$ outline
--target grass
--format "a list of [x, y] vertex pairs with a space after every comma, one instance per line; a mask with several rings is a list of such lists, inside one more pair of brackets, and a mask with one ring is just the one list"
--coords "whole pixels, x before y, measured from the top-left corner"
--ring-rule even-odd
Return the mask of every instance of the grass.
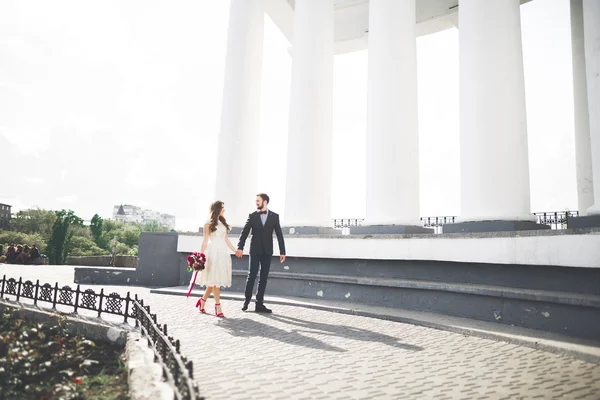
[[5, 310], [0, 315], [0, 400], [9, 399], [30, 399], [43, 400], [66, 399], [87, 399], [120, 400], [128, 399], [127, 372], [124, 360], [124, 350], [120, 347], [102, 343], [97, 343], [80, 336], [72, 336], [64, 329], [65, 317], [58, 317], [55, 323], [30, 323], [15, 311]]

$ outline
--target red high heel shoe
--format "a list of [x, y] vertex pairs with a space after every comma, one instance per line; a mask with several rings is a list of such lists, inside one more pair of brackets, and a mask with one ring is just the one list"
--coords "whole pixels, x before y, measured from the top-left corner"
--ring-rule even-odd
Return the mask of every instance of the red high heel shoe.
[[215, 313], [217, 317], [224, 317], [224, 314], [222, 312], [218, 313], [217, 311], [217, 307], [220, 306], [220, 302], [219, 304], [215, 304]]
[[[204, 298], [200, 298], [197, 302], [195, 307], [198, 308], [200, 306], [201, 306], [199, 310], [202, 313], [206, 313], [205, 309], [204, 305], [205, 307], [206, 300]], [[201, 302], [204, 301], [204, 303]]]

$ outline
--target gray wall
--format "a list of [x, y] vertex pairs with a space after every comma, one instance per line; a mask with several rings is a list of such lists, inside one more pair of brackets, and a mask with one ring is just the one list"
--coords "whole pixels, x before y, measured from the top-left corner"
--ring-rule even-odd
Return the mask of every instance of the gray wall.
[[138, 253], [137, 281], [140, 285], [152, 287], [158, 287], [175, 286], [179, 284], [177, 269], [179, 262], [179, 256], [177, 252], [177, 242], [178, 234], [175, 232], [159, 232], [161, 233], [142, 232], [139, 237]]

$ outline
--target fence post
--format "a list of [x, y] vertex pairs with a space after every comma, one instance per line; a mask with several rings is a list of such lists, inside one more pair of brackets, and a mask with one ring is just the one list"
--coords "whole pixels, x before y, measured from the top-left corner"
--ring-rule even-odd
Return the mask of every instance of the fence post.
[[79, 298], [80, 290], [80, 286], [78, 283], [75, 293], [75, 301], [74, 310], [74, 314], [77, 314]]
[[129, 304], [131, 300], [130, 293], [131, 292], [127, 292], [127, 295], [125, 301], [125, 306], [124, 319], [124, 323], [127, 323], [128, 321]]
[[55, 283], [55, 284], [53, 300], [53, 309], [56, 309], [57, 300], [58, 292], [58, 282]]
[[0, 294], [0, 298], [3, 298], [4, 293], [5, 289], [6, 277], [6, 275], [4, 275], [2, 281], [1, 289]]
[[99, 296], [100, 296], [99, 302], [98, 313], [98, 318], [102, 317], [101, 316], [103, 302], [104, 294], [104, 288], [102, 288]]
[[22, 282], [22, 277], [20, 277], [18, 282], [18, 286], [16, 295], [17, 295], [16, 299], [17, 303], [20, 299], [21, 290]]
[[36, 280], [35, 290], [34, 301], [34, 305], [37, 305], [38, 296], [39, 286], [39, 279]]

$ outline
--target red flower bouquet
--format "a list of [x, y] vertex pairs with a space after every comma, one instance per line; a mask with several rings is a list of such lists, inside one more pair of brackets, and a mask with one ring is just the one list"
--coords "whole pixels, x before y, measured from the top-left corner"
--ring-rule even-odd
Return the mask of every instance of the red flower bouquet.
[[194, 252], [187, 257], [188, 266], [187, 271], [189, 272], [196, 271], [200, 271], [204, 270], [206, 262], [206, 257], [204, 253], [202, 253]]

